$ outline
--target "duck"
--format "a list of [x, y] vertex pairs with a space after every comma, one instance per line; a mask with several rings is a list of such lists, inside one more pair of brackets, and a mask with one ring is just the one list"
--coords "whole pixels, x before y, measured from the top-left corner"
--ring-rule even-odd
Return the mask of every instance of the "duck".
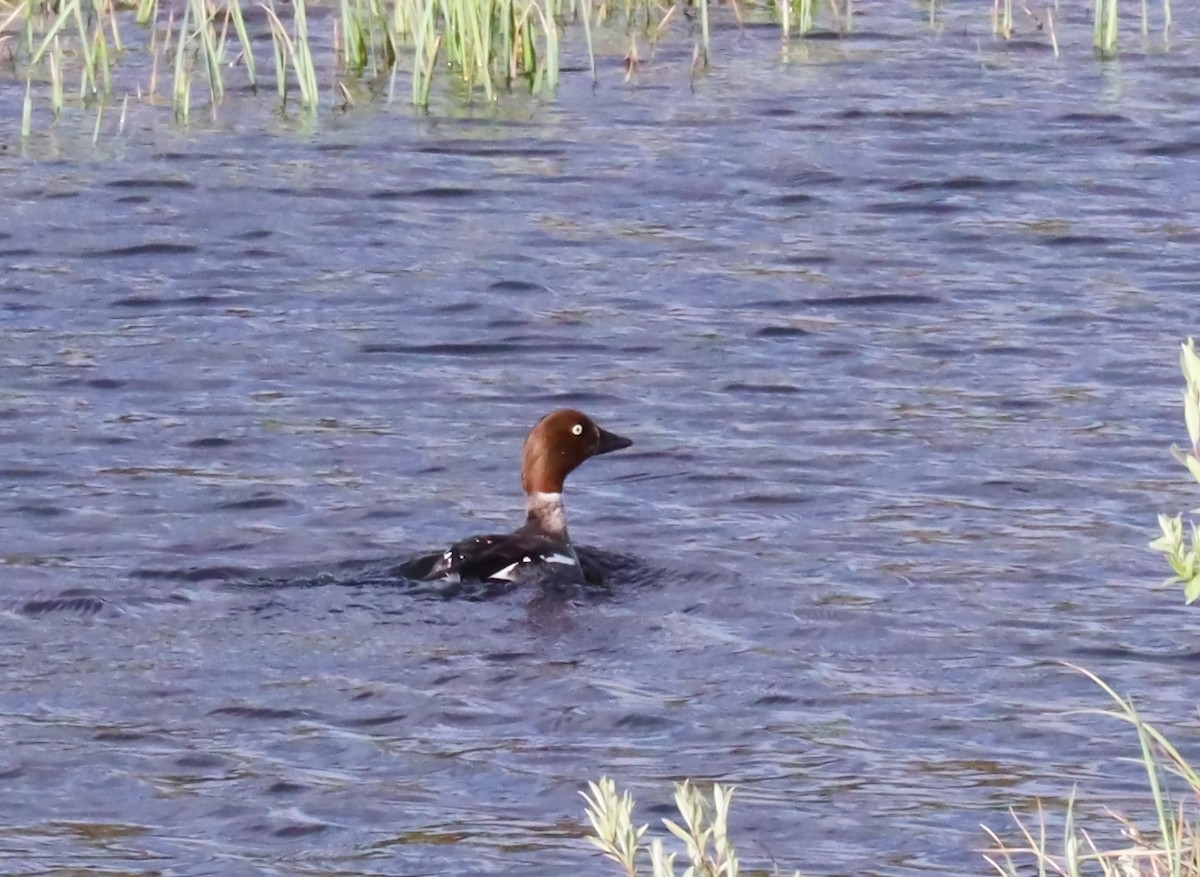
[[534, 581], [546, 583], [585, 583], [584, 570], [569, 535], [563, 495], [565, 479], [586, 460], [630, 447], [632, 440], [605, 429], [581, 411], [564, 407], [546, 414], [531, 429], [522, 448], [521, 483], [525, 496], [525, 523], [512, 533], [476, 535], [457, 541], [443, 551], [413, 559], [407, 566], [409, 576], [425, 583], [441, 580], [501, 584], [517, 584]]

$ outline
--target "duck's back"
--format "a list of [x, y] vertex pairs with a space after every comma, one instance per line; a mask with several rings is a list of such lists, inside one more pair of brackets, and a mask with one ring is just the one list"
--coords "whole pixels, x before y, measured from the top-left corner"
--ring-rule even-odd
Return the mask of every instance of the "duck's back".
[[512, 533], [473, 536], [455, 543], [435, 558], [427, 570], [413, 570], [414, 578], [427, 581], [455, 576], [464, 581], [498, 581], [519, 582], [551, 578], [566, 581], [583, 581], [583, 576], [577, 555], [569, 543], [550, 535], [522, 529]]

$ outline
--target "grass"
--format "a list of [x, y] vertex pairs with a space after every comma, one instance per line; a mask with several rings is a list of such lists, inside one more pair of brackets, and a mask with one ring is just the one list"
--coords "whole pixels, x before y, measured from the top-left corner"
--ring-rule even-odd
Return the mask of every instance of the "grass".
[[[855, 17], [851, 0], [727, 0], [711, 6], [710, 0], [168, 0], [0, 0], [0, 60], [8, 59], [14, 83], [25, 87], [21, 124], [23, 137], [31, 136], [40, 107], [48, 106], [52, 120], [69, 109], [94, 109], [99, 119], [105, 105], [122, 104], [122, 120], [130, 101], [169, 106], [178, 122], [187, 125], [199, 105], [214, 113], [232, 89], [256, 94], [262, 85], [259, 53], [268, 42], [275, 97], [281, 108], [312, 114], [324, 106], [351, 106], [357, 80], [386, 85], [388, 100], [394, 98], [397, 76], [410, 77], [409, 101], [427, 108], [436, 79], [456, 78], [461, 85], [453, 90], [472, 99], [494, 100], [503, 91], [526, 89], [536, 94], [552, 94], [561, 81], [565, 38], [571, 36], [594, 81], [597, 75], [597, 33], [624, 34], [626, 78], [634, 76], [644, 57], [638, 41], [652, 50], [667, 34], [692, 42], [692, 73], [711, 64], [714, 15], [740, 24], [748, 10], [775, 19], [784, 41], [810, 34], [820, 25], [833, 33], [850, 33]], [[1103, 58], [1117, 51], [1117, 0], [1096, 0], [1092, 44]], [[1013, 0], [993, 0], [990, 29], [1001, 39], [1014, 34]], [[1058, 40], [1050, 10], [1021, 7], [1051, 42], [1057, 56]], [[1172, 23], [1170, 0], [1161, 0], [1164, 36]], [[1141, 0], [1141, 32], [1150, 33], [1147, 0]], [[253, 10], [262, 24], [252, 33], [245, 18]], [[324, 4], [319, 17], [310, 19], [310, 5]], [[937, 0], [929, 0], [929, 22], [936, 18]], [[160, 94], [160, 80], [170, 81], [167, 95]]]
[[[559, 33], [568, 12], [591, 18], [589, 9], [562, 10], [560, 0], [340, 0], [336, 16], [322, 16], [322, 33], [311, 33], [308, 0], [243, 4], [243, 0], [193, 0], [161, 5], [155, 0], [140, 0], [134, 8], [116, 7], [111, 0], [0, 0], [0, 58], [6, 52], [31, 96], [23, 112], [24, 133], [28, 136], [32, 104], [41, 85], [49, 85], [51, 112], [56, 118], [63, 106], [62, 84], [68, 73], [78, 85], [78, 99], [82, 106], [112, 98], [116, 81], [137, 98], [153, 104], [167, 100], [181, 123], [191, 120], [196, 86], [204, 89], [206, 105], [216, 108], [225, 98], [232, 69], [239, 68], [249, 90], [256, 91], [260, 82], [254, 42], [245, 22], [248, 10], [262, 8], [270, 42], [276, 94], [282, 108], [293, 102], [302, 110], [311, 112], [330, 99], [318, 83], [333, 82], [333, 95], [348, 97], [347, 79], [392, 81], [401, 66], [407, 66], [413, 78], [412, 101], [419, 106], [427, 104], [430, 86], [441, 59], [466, 85], [486, 99], [524, 79], [534, 91], [557, 87], [560, 62]], [[150, 81], [119, 80], [121, 58], [150, 55]], [[160, 67], [170, 70], [170, 92], [164, 98], [158, 90]], [[142, 35], [125, 50], [120, 32], [132, 27]], [[332, 46], [332, 50], [319, 58], [317, 46]]]
[[[1070, 666], [1090, 679], [1103, 690], [1116, 705], [1114, 709], [1089, 711], [1127, 723], [1137, 734], [1141, 764], [1146, 774], [1149, 798], [1155, 814], [1155, 826], [1146, 831], [1128, 817], [1110, 812], [1113, 822], [1108, 833], [1123, 836], [1123, 843], [1105, 844], [1095, 839], [1100, 835], [1079, 825], [1074, 793], [1070, 797], [1063, 818], [1061, 836], [1051, 838], [1044, 811], [1039, 807], [1035, 821], [1012, 814], [1019, 840], [1010, 843], [985, 826], [995, 846], [985, 852], [985, 858], [1002, 877], [1059, 875], [1063, 877], [1197, 877], [1200, 873], [1200, 776], [1167, 737], [1139, 714], [1132, 700], [1121, 696], [1098, 676], [1080, 667]], [[1171, 787], [1182, 782], [1186, 795], [1177, 799]]]

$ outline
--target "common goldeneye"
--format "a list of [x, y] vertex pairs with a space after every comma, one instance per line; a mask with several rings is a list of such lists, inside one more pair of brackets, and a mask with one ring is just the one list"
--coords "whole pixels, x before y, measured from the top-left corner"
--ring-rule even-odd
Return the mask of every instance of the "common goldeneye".
[[441, 553], [416, 559], [405, 565], [411, 577], [424, 581], [455, 578], [465, 581], [520, 583], [530, 581], [584, 583], [584, 574], [578, 556], [569, 539], [562, 495], [565, 478], [588, 458], [629, 447], [632, 440], [604, 430], [582, 412], [563, 408], [546, 415], [535, 425], [525, 440], [522, 459], [521, 482], [525, 492], [526, 522], [511, 534], [474, 536], [457, 542]]

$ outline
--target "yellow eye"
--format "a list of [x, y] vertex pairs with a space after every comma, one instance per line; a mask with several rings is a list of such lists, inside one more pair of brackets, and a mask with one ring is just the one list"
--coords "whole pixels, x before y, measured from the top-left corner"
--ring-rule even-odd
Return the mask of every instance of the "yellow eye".
[[584, 428], [582, 424], [577, 423], [573, 426], [571, 430], [574, 436], [581, 436]]

